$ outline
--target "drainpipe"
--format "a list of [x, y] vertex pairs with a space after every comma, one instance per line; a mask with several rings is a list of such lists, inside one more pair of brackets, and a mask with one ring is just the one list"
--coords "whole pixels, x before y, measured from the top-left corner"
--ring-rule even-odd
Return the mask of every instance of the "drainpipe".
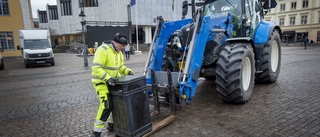
[[311, 42], [311, 39], [309, 34], [311, 34], [311, 28], [312, 20], [313, 8], [311, 4], [310, 20], [308, 34], [308, 38], [310, 39]]

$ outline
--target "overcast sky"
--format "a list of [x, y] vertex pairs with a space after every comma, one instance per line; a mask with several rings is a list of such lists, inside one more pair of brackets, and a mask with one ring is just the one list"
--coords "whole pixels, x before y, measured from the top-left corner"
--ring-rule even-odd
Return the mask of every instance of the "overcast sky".
[[32, 10], [33, 18], [38, 18], [37, 13], [38, 8], [40, 10], [46, 10], [46, 6], [47, 4], [52, 5], [56, 5], [56, 0], [31, 0], [31, 4]]

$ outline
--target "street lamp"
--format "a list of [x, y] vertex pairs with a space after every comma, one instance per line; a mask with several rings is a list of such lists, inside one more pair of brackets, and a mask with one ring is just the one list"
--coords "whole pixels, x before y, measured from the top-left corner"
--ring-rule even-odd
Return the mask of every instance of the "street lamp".
[[87, 51], [88, 51], [86, 47], [85, 32], [84, 28], [86, 24], [86, 20], [84, 20], [85, 15], [84, 12], [84, 5], [83, 0], [81, 0], [80, 4], [81, 8], [81, 10], [79, 16], [80, 17], [82, 18], [81, 24], [82, 26], [82, 31], [83, 47], [84, 63], [84, 67], [88, 67]]

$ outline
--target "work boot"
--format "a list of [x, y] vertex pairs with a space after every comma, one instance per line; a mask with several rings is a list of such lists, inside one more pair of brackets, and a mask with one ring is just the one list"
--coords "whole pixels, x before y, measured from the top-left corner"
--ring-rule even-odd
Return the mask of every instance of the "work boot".
[[107, 129], [109, 132], [113, 132], [114, 130], [114, 128], [113, 123], [109, 123], [109, 121], [107, 125], [108, 125]]
[[92, 131], [92, 135], [91, 133], [90, 137], [101, 137], [101, 132], [96, 132]]

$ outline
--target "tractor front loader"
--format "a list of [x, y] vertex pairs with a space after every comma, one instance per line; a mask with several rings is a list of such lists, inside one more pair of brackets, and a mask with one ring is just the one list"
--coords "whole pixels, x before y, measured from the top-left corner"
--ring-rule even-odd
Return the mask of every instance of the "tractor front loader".
[[[147, 60], [144, 70], [144, 74], [146, 77], [149, 93], [153, 98], [153, 103], [155, 107], [154, 115], [160, 112], [160, 106], [167, 106], [173, 112], [171, 116], [174, 120], [174, 114], [177, 108], [180, 108], [190, 102], [195, 94], [199, 77], [203, 77], [209, 80], [215, 81], [216, 89], [211, 89], [217, 92], [219, 98], [228, 103], [247, 103], [252, 94], [254, 83], [274, 83], [278, 78], [280, 70], [281, 60], [281, 48], [280, 44], [282, 32], [279, 26], [272, 22], [262, 20], [264, 16], [271, 8], [275, 8], [277, 4], [275, 0], [204, 0], [197, 3], [193, 0], [190, 3], [183, 1], [182, 19], [177, 21], [165, 22], [160, 15], [157, 19], [157, 25], [153, 40], [150, 46]], [[192, 9], [192, 18], [185, 18], [190, 5]], [[168, 120], [166, 124], [173, 120]]]

